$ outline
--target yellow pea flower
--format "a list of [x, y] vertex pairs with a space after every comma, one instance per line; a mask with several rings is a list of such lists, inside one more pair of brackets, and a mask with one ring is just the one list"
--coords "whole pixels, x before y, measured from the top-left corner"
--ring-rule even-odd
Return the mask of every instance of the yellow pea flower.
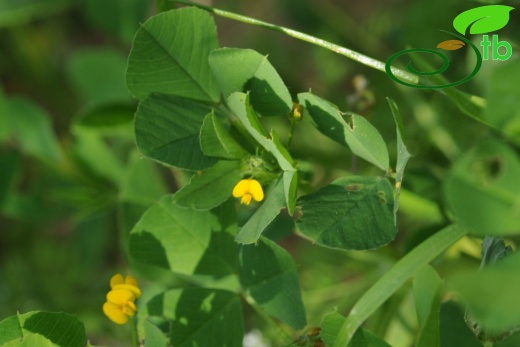
[[263, 189], [258, 181], [250, 178], [244, 179], [238, 182], [234, 188], [232, 193], [235, 198], [241, 198], [241, 204], [249, 205], [252, 199], [256, 201], [262, 201], [264, 197]]
[[136, 299], [140, 297], [141, 296], [141, 292], [135, 279], [135, 278], [130, 275], [127, 275], [125, 279], [121, 274], [116, 274], [111, 278], [110, 283], [111, 289], [115, 290], [116, 289], [125, 289], [130, 291], [134, 293]]
[[107, 301], [103, 304], [103, 311], [108, 318], [117, 324], [123, 324], [127, 323], [128, 319], [136, 314], [137, 308], [136, 310], [135, 300], [141, 296], [141, 292], [137, 285], [137, 281], [131, 276], [127, 276], [125, 279], [122, 275], [118, 274], [111, 278], [110, 283], [111, 288], [106, 297]]

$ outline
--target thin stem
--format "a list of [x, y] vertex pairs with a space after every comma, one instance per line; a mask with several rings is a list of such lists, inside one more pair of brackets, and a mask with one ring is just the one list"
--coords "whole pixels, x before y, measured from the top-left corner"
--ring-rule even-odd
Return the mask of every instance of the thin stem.
[[[287, 35], [327, 49], [372, 68], [385, 72], [385, 63], [370, 57], [349, 49], [329, 42], [301, 32], [245, 16], [200, 4], [187, 0], [176, 0], [176, 2], [197, 7], [220, 16], [234, 20], [266, 28], [274, 31], [281, 32]], [[415, 84], [419, 84], [419, 78], [416, 76], [406, 71], [392, 67], [392, 71], [395, 76], [409, 83]]]
[[290, 148], [292, 141], [295, 129], [296, 123], [296, 121], [292, 119], [291, 118], [290, 123], [291, 123], [289, 136], [288, 139], [287, 148]]
[[134, 347], [138, 347], [140, 346], [139, 343], [137, 329], [137, 320], [132, 317], [130, 320], [131, 331], [132, 341], [132, 346]]

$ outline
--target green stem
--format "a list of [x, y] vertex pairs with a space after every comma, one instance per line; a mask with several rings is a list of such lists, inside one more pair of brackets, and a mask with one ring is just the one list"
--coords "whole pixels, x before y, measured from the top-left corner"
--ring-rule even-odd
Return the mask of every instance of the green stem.
[[137, 321], [133, 316], [130, 320], [131, 331], [132, 341], [132, 345], [133, 347], [137, 347], [141, 346], [139, 344], [137, 329]]
[[[332, 51], [365, 65], [384, 72], [386, 73], [385, 68], [385, 63], [357, 52], [315, 37], [291, 29], [266, 22], [249, 17], [203, 5], [187, 0], [176, 0], [176, 2], [197, 7], [220, 16], [253, 25], [255, 25], [286, 34], [287, 35], [310, 43]], [[416, 76], [406, 71], [392, 67], [392, 71], [395, 76], [409, 83], [418, 84], [420, 79]]]

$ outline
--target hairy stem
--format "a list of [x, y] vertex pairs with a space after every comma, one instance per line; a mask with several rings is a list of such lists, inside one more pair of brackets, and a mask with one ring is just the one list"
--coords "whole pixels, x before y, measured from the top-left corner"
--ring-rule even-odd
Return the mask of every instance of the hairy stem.
[[[177, 0], [174, 2], [194, 6], [223, 17], [253, 25], [263, 27], [275, 31], [283, 33], [287, 35], [310, 43], [332, 51], [365, 65], [381, 71], [385, 72], [385, 63], [368, 56], [338, 45], [329, 42], [301, 32], [245, 16], [200, 4], [187, 0]], [[420, 79], [416, 76], [406, 71], [392, 67], [392, 71], [394, 75], [407, 82], [413, 84], [418, 84]]]

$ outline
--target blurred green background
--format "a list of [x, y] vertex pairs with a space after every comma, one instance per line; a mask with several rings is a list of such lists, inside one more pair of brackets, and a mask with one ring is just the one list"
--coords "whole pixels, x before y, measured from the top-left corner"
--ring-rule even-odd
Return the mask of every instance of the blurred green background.
[[[187, 181], [185, 173], [144, 160], [135, 147], [132, 121], [137, 104], [125, 87], [126, 62], [137, 27], [160, 9], [174, 8], [171, 2], [139, 0], [0, 0], [0, 319], [21, 312], [36, 310], [63, 311], [76, 314], [86, 324], [87, 334], [95, 345], [125, 345], [127, 330], [112, 325], [101, 310], [112, 274], [128, 272], [130, 261], [125, 255], [127, 234], [142, 213], [160, 195], [174, 192]], [[310, 326], [318, 326], [322, 315], [336, 308], [344, 314], [360, 295], [409, 249], [450, 221], [440, 186], [454, 158], [490, 134], [490, 129], [464, 115], [443, 94], [399, 86], [384, 74], [336, 54], [265, 29], [216, 17], [221, 47], [250, 48], [267, 55], [293, 94], [309, 90], [337, 104], [340, 108], [364, 115], [382, 134], [395, 161], [395, 128], [385, 97], [395, 98], [403, 115], [409, 150], [414, 155], [405, 174], [400, 211], [400, 231], [394, 243], [375, 252], [342, 252], [324, 249], [284, 232], [292, 227], [289, 221], [280, 216], [279, 228], [270, 234], [292, 253], [300, 267], [302, 286]], [[395, 1], [285, 0], [242, 1], [220, 0], [204, 3], [301, 31], [385, 61], [390, 55], [407, 47], [434, 47], [447, 37], [437, 29], [452, 30], [453, 17], [479, 3], [466, 1], [399, 0]], [[352, 159], [350, 153], [303, 122], [295, 135], [292, 150], [311, 186], [316, 188], [343, 174], [380, 174], [368, 164]], [[415, 329], [412, 295], [405, 288], [379, 311], [369, 324], [375, 334], [386, 335], [389, 341], [403, 341], [398, 346], [409, 345]], [[455, 249], [436, 264], [442, 275], [463, 267], [478, 268], [479, 241], [465, 239], [466, 252]], [[160, 287], [185, 284], [181, 278], [135, 265], [133, 270], [150, 294]], [[497, 62], [485, 61], [479, 74], [460, 89], [484, 97], [490, 72]], [[519, 40], [520, 19], [513, 15], [507, 27], [501, 30], [499, 36], [512, 44], [515, 58]], [[461, 310], [449, 303], [442, 313], [459, 323], [443, 326], [445, 336], [456, 336], [449, 329], [461, 328]], [[473, 67], [469, 57], [452, 61], [454, 76], [463, 75]], [[246, 331], [256, 327], [269, 336], [268, 328], [252, 313], [247, 314]], [[265, 124], [287, 134], [287, 119], [270, 119]], [[456, 346], [456, 339], [444, 340], [443, 346]]]

